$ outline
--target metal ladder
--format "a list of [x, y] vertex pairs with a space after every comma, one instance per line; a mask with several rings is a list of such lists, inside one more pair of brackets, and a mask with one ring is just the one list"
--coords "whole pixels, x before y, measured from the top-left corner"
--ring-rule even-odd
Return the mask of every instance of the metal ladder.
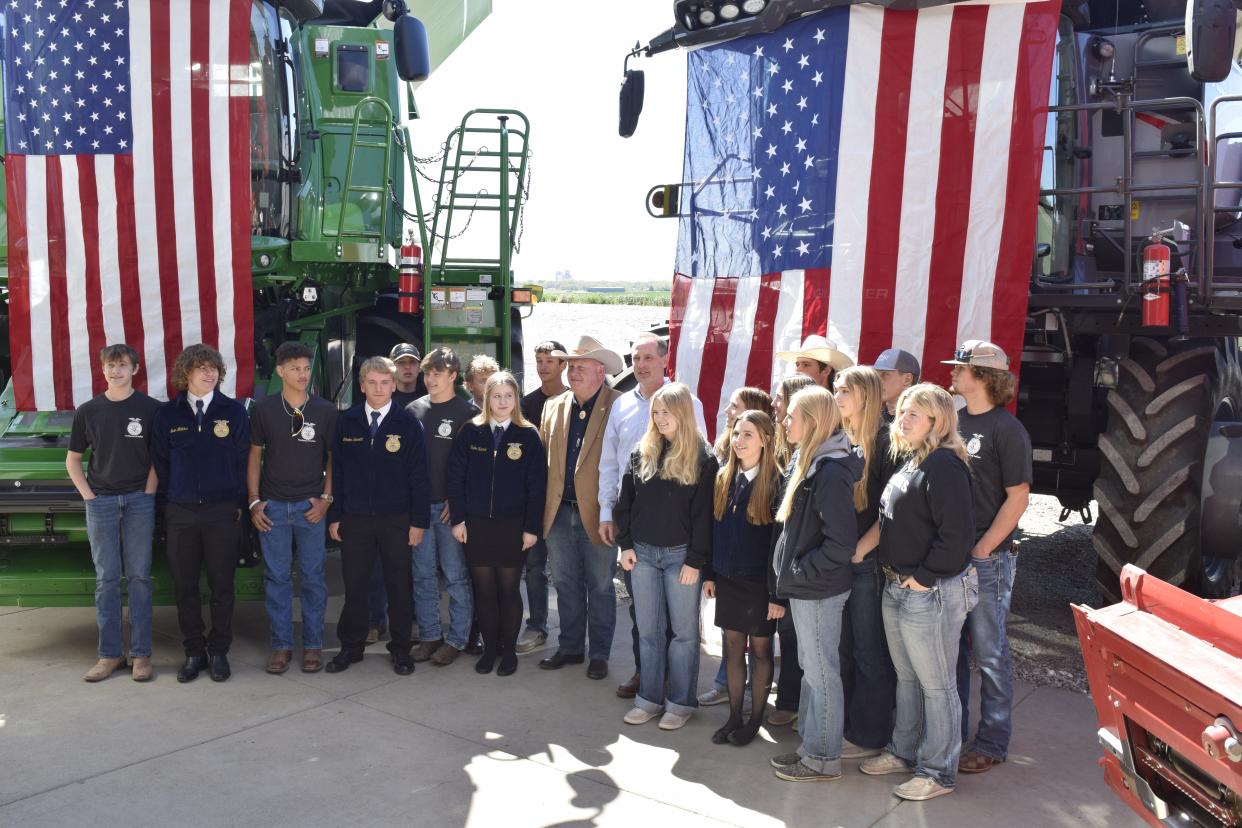
[[[428, 346], [445, 339], [461, 344], [472, 342], [497, 342], [497, 355], [503, 365], [510, 365], [511, 322], [508, 310], [512, 282], [511, 261], [519, 241], [529, 161], [529, 120], [518, 110], [485, 108], [468, 111], [448, 136], [433, 206], [430, 235], [435, 254], [428, 257], [427, 290], [446, 285], [472, 284], [489, 288], [489, 301], [499, 302], [495, 326], [437, 325], [434, 313], [428, 313], [424, 336]], [[496, 236], [480, 255], [450, 257], [450, 243], [467, 231], [475, 212], [498, 213]], [[467, 212], [464, 227], [457, 212]], [[512, 119], [518, 126], [509, 126]]]
[[[376, 261], [386, 261], [385, 234], [388, 224], [389, 192], [391, 188], [390, 161], [393, 127], [393, 116], [389, 104], [377, 96], [368, 96], [360, 101], [355, 108], [345, 179], [342, 187], [336, 234], [337, 238], [335, 252], [338, 259], [344, 255], [345, 219], [351, 193], [365, 194], [372, 193], [379, 195], [380, 217], [378, 231], [373, 233], [361, 231], [348, 233], [348, 237], [376, 243]], [[383, 150], [383, 183], [379, 185], [358, 185], [353, 182], [356, 155], [359, 148]], [[370, 106], [378, 106], [383, 112], [384, 134], [382, 139], [360, 140], [359, 132], [363, 114]]]

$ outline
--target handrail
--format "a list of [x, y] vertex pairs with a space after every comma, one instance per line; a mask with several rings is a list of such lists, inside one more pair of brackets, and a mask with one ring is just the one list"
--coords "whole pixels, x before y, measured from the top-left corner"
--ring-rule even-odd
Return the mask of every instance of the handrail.
[[[382, 192], [387, 194], [387, 188], [368, 186], [355, 188], [352, 181], [357, 147], [383, 148], [384, 157], [383, 174], [386, 183], [391, 184], [390, 156], [393, 124], [392, 110], [387, 101], [375, 96], [368, 96], [359, 101], [355, 108], [346, 175], [342, 188], [338, 214], [336, 257], [342, 257], [344, 250], [344, 223], [350, 192]], [[359, 144], [359, 131], [362, 115], [366, 107], [380, 105], [385, 115], [385, 133], [383, 143], [373, 141]], [[388, 214], [388, 197], [380, 198], [380, 214], [379, 231], [376, 236], [378, 261], [385, 259], [384, 245]], [[374, 235], [369, 233], [353, 233], [349, 235], [369, 240]]]

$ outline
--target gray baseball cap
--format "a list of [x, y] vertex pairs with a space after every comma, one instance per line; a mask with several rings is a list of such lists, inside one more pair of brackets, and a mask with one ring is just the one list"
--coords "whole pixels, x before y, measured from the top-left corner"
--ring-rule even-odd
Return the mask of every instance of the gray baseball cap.
[[390, 359], [395, 362], [401, 359], [410, 358], [417, 360], [421, 359], [421, 355], [418, 349], [415, 345], [408, 343], [400, 343], [393, 347], [389, 355]]
[[919, 361], [914, 355], [904, 350], [896, 348], [891, 348], [882, 352], [876, 359], [871, 367], [878, 371], [893, 371], [912, 374], [917, 381], [921, 372]]
[[1009, 359], [1003, 350], [993, 343], [980, 340], [968, 340], [960, 345], [951, 360], [944, 360], [941, 364], [952, 365], [965, 365], [1000, 370], [1009, 370]]

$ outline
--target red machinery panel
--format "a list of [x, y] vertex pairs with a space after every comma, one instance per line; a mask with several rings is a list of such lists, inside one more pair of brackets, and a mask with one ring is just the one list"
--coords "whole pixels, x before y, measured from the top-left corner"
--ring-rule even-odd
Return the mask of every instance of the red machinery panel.
[[1100, 728], [1097, 735], [1106, 752], [1101, 761], [1107, 782], [1124, 801], [1152, 825], [1242, 826], [1242, 744], [1237, 727], [1242, 726], [1242, 597], [1214, 602], [1195, 597], [1133, 566], [1126, 566], [1121, 575], [1122, 603], [1099, 609], [1076, 605], [1072, 607]]

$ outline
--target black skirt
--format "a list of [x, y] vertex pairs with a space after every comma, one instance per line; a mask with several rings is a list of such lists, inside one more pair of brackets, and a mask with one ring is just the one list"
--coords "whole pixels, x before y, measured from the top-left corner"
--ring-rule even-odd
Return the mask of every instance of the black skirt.
[[526, 554], [522, 549], [522, 518], [466, 518], [467, 542], [465, 546], [465, 555], [468, 566], [479, 567], [515, 568], [524, 566]]
[[756, 637], [770, 637], [775, 633], [776, 621], [767, 619], [769, 594], [766, 583], [727, 577], [717, 573], [715, 583], [716, 594], [715, 615], [715, 624], [723, 629], [743, 633]]

